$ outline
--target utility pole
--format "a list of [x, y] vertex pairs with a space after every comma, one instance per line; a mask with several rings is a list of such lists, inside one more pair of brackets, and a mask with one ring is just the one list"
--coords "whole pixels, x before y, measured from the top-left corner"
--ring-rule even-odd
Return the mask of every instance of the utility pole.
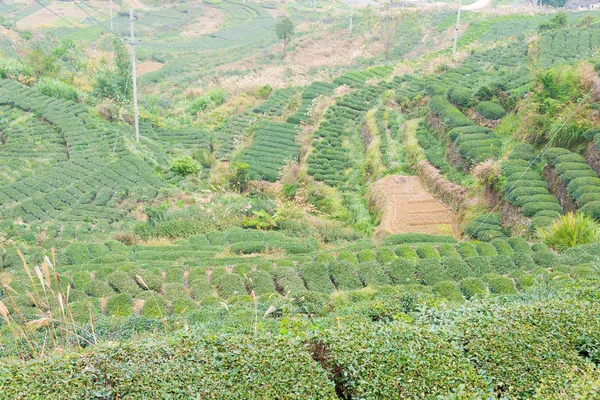
[[462, 0], [459, 0], [459, 4], [457, 16], [457, 20], [454, 35], [453, 54], [457, 53], [456, 52], [458, 37], [459, 27], [460, 23], [460, 19], [462, 4]]
[[110, 0], [110, 25], [112, 31], [113, 29], [113, 4], [112, 0]]
[[131, 58], [132, 70], [133, 90], [134, 112], [135, 133], [136, 137], [136, 142], [139, 142], [139, 128], [138, 115], [137, 92], [136, 66], [135, 51], [134, 22], [133, 9], [132, 6], [130, 9], [130, 32]]
[[350, 14], [349, 29], [349, 33], [350, 37], [352, 35], [353, 23], [353, 8], [351, 4], [350, 7]]

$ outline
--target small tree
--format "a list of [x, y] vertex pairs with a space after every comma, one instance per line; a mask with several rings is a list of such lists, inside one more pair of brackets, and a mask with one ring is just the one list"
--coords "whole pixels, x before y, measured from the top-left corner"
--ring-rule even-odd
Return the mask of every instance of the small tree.
[[382, 16], [380, 20], [378, 25], [379, 29], [379, 33], [383, 44], [385, 56], [387, 62], [389, 59], [391, 50], [393, 46], [400, 24], [400, 15], [393, 13], [390, 8], [386, 14]]
[[283, 59], [286, 55], [286, 49], [291, 39], [295, 34], [295, 30], [294, 26], [292, 22], [289, 18], [285, 17], [286, 18], [281, 19], [276, 26], [276, 31], [277, 37], [283, 41]]

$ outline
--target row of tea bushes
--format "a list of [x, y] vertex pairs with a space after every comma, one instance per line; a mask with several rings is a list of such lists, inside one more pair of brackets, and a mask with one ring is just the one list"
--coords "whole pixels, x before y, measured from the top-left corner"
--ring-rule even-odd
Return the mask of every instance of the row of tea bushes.
[[299, 89], [294, 87], [290, 88], [279, 89], [273, 92], [269, 98], [264, 102], [255, 108], [253, 112], [264, 114], [271, 116], [281, 116], [287, 109], [290, 102], [294, 96], [298, 93]]
[[497, 134], [488, 128], [477, 126], [465, 126], [452, 129], [448, 134], [462, 160], [461, 164], [466, 169], [476, 164], [489, 159], [496, 159], [501, 155], [502, 149], [502, 140]]
[[502, 170], [503, 184], [502, 191], [507, 201], [514, 205], [525, 216], [532, 219], [532, 228], [543, 227], [551, 224], [559, 217], [563, 210], [557, 198], [548, 191], [548, 185], [539, 172], [539, 160], [536, 156], [536, 152], [532, 145], [521, 144], [515, 147], [508, 159], [502, 163]]
[[547, 163], [547, 168], [551, 168], [557, 173], [562, 184], [566, 187], [567, 195], [575, 202], [576, 206], [580, 211], [600, 220], [600, 201], [598, 197], [600, 193], [600, 179], [597, 173], [589, 166], [584, 158], [580, 155], [563, 148], [551, 148], [544, 152], [544, 159]]
[[281, 170], [288, 162], [297, 160], [300, 152], [300, 146], [296, 139], [299, 132], [297, 125], [287, 123], [269, 122], [264, 122], [259, 124], [257, 132], [251, 145], [240, 154], [238, 161], [249, 164], [249, 171], [252, 179], [264, 179], [272, 182], [276, 181]]
[[307, 86], [302, 93], [300, 106], [296, 113], [290, 116], [287, 120], [288, 123], [299, 124], [310, 119], [308, 114], [309, 110], [313, 105], [314, 100], [319, 97], [333, 94], [334, 89], [338, 87], [338, 85], [334, 83], [316, 81]]

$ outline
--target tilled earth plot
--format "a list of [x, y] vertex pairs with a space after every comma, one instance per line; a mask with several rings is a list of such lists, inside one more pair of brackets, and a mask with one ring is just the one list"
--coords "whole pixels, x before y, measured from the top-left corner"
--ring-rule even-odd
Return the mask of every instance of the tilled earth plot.
[[373, 188], [381, 202], [383, 213], [377, 233], [381, 234], [385, 232], [394, 234], [400, 233], [452, 234], [456, 236], [459, 232], [456, 222], [455, 216], [445, 205], [430, 194], [415, 176], [407, 176], [393, 175], [376, 182]]

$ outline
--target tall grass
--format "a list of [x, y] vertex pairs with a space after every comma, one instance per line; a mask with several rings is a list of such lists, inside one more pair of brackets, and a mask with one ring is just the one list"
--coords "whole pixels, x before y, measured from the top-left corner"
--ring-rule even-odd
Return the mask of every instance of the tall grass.
[[[20, 356], [24, 358], [37, 357], [49, 351], [63, 350], [70, 346], [96, 345], [97, 341], [94, 332], [94, 319], [90, 312], [90, 332], [84, 332], [75, 322], [69, 305], [70, 285], [64, 284], [55, 268], [55, 252], [52, 248], [52, 262], [46, 255], [41, 265], [30, 268], [21, 252], [17, 250], [28, 280], [25, 285], [25, 293], [19, 293], [7, 283], [0, 281], [5, 297], [0, 302], [0, 315], [14, 339]], [[24, 294], [33, 307], [33, 311], [24, 305], [19, 299]]]
[[569, 213], [560, 217], [555, 223], [548, 227], [538, 229], [538, 234], [547, 246], [559, 251], [580, 245], [596, 242], [600, 242], [600, 224], [595, 221], [590, 217], [579, 213]]

